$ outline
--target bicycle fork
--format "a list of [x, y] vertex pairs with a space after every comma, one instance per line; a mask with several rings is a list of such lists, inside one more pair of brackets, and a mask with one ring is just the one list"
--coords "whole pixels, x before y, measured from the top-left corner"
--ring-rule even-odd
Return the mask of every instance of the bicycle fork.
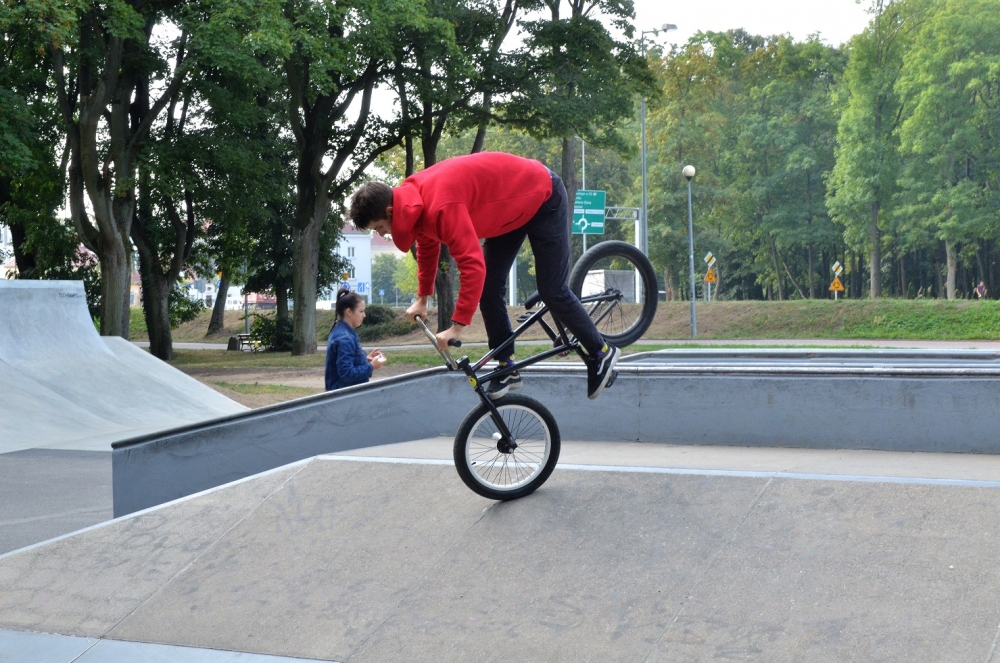
[[456, 366], [464, 371], [483, 403], [487, 406], [492, 420], [498, 432], [493, 435], [497, 445], [498, 452], [509, 454], [518, 448], [518, 444], [504, 421], [498, 409], [492, 400], [487, 395], [475, 372], [471, 367], [467, 357], [463, 357]]

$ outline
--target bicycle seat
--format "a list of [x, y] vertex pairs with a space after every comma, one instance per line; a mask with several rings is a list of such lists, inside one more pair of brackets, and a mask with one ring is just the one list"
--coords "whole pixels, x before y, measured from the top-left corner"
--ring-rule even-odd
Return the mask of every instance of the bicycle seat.
[[526, 309], [530, 309], [534, 307], [540, 300], [540, 296], [537, 290], [525, 300], [524, 305]]

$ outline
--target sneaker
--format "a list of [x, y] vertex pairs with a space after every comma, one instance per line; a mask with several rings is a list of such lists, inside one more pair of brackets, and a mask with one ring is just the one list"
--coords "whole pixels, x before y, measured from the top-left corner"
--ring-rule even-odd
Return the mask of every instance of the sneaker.
[[620, 356], [620, 349], [611, 346], [608, 351], [599, 354], [592, 362], [588, 362], [588, 399], [596, 399], [612, 381], [615, 373], [614, 368]]
[[492, 400], [496, 400], [501, 398], [506, 395], [509, 391], [519, 389], [522, 385], [522, 381], [518, 371], [515, 371], [506, 375], [501, 378], [492, 380], [486, 389], [488, 397]]

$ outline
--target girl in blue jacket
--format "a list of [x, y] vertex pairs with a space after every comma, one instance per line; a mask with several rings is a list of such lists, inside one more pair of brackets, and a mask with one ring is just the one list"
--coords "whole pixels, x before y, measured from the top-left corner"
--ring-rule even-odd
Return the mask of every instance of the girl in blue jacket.
[[377, 347], [367, 355], [363, 351], [356, 330], [362, 323], [365, 317], [365, 300], [356, 293], [342, 288], [337, 292], [336, 311], [338, 320], [332, 328], [328, 338], [325, 376], [326, 390], [330, 390], [368, 382], [374, 370], [385, 364], [386, 359]]

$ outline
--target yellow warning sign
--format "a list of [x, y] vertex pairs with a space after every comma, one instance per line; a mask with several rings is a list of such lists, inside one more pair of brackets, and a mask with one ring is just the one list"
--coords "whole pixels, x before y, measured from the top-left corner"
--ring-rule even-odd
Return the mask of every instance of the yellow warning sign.
[[833, 283], [829, 286], [829, 291], [842, 292], [846, 291], [843, 284], [838, 276], [834, 279]]
[[703, 280], [707, 283], [716, 283], [717, 281], [716, 275], [710, 266]]

